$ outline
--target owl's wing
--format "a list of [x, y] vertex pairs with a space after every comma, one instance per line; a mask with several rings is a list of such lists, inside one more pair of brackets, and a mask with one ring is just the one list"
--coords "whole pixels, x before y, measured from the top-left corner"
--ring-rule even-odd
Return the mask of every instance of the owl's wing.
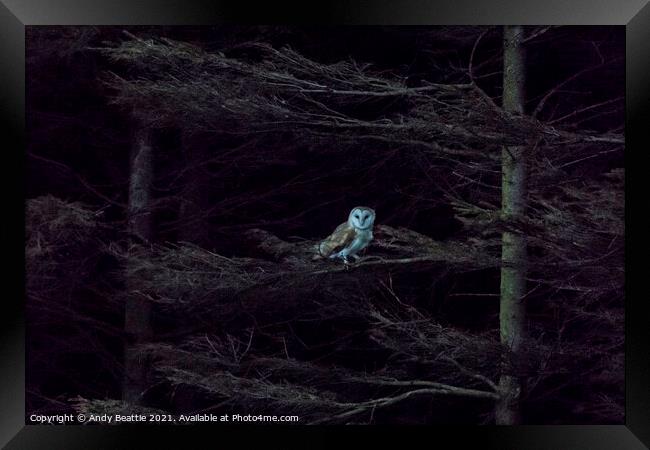
[[327, 257], [336, 252], [346, 247], [355, 239], [356, 235], [355, 229], [351, 227], [345, 222], [338, 226], [333, 233], [321, 242], [319, 246], [319, 251], [322, 256]]

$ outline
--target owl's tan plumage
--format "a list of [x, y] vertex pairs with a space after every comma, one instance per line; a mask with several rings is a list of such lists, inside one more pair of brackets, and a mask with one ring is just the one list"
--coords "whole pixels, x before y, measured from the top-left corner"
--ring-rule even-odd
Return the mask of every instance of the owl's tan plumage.
[[355, 228], [350, 226], [346, 221], [337, 227], [334, 232], [322, 241], [319, 246], [319, 252], [321, 256], [328, 257], [334, 253], [339, 251], [351, 244], [357, 234]]

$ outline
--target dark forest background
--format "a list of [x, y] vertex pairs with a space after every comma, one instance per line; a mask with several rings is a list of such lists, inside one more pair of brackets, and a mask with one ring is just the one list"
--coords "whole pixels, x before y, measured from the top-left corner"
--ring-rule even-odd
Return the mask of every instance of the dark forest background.
[[[503, 35], [501, 27], [27, 27], [27, 413], [146, 411], [185, 413], [297, 414], [303, 423], [494, 423], [495, 384], [503, 367], [499, 330], [500, 238], [505, 229], [528, 236], [525, 349], [511, 369], [526, 382], [521, 406], [524, 423], [622, 423], [624, 419], [623, 313], [624, 165], [624, 29], [620, 27], [525, 27], [525, 101], [523, 114], [509, 114], [500, 108], [503, 85]], [[376, 238], [358, 265], [312, 260], [313, 245], [333, 231], [358, 204], [377, 210]], [[503, 146], [526, 146], [529, 171], [527, 218], [515, 224], [501, 219], [501, 154]], [[133, 214], [134, 152], [144, 141], [152, 150], [145, 213]], [[146, 332], [130, 337], [124, 311], [135, 297], [147, 319]], [[124, 395], [131, 350], [144, 365], [136, 395]]]

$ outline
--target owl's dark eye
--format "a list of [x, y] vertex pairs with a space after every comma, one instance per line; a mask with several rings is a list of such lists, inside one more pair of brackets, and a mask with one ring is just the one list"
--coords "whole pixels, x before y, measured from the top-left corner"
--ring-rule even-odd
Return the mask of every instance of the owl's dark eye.
[[358, 219], [361, 217], [357, 214], [355, 214], [354, 217]]

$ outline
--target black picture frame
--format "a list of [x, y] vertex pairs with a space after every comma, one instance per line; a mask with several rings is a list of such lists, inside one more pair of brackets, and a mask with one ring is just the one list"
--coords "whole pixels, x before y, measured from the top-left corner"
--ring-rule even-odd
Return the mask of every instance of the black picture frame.
[[[642, 207], [634, 207], [633, 196], [644, 197], [631, 186], [641, 183], [643, 166], [633, 161], [647, 150], [645, 132], [650, 122], [650, 8], [647, 0], [544, 0], [440, 0], [305, 2], [298, 8], [276, 2], [254, 3], [244, 0], [233, 2], [198, 0], [85, 1], [81, 0], [0, 0], [0, 96], [4, 170], [5, 220], [1, 221], [7, 278], [2, 314], [2, 344], [0, 352], [0, 398], [2, 402], [0, 425], [0, 444], [12, 449], [31, 448], [136, 448], [133, 439], [162, 448], [184, 447], [196, 448], [187, 441], [202, 438], [211, 446], [223, 446], [225, 433], [236, 434], [237, 445], [245, 447], [249, 438], [281, 433], [285, 440], [303, 439], [315, 444], [325, 444], [335, 430], [347, 437], [361, 433], [363, 438], [391, 438], [400, 445], [414, 445], [417, 439], [439, 447], [443, 439], [457, 447], [513, 449], [642, 449], [650, 445], [650, 345], [647, 306], [639, 279], [644, 268], [633, 264], [631, 256], [646, 249]], [[25, 25], [199, 25], [216, 23], [390, 25], [494, 25], [499, 24], [620, 25], [626, 28], [626, 350], [626, 425], [482, 427], [352, 428], [285, 427], [208, 427], [58, 426], [24, 425], [25, 393], [24, 294], [24, 215], [25, 79]]]

